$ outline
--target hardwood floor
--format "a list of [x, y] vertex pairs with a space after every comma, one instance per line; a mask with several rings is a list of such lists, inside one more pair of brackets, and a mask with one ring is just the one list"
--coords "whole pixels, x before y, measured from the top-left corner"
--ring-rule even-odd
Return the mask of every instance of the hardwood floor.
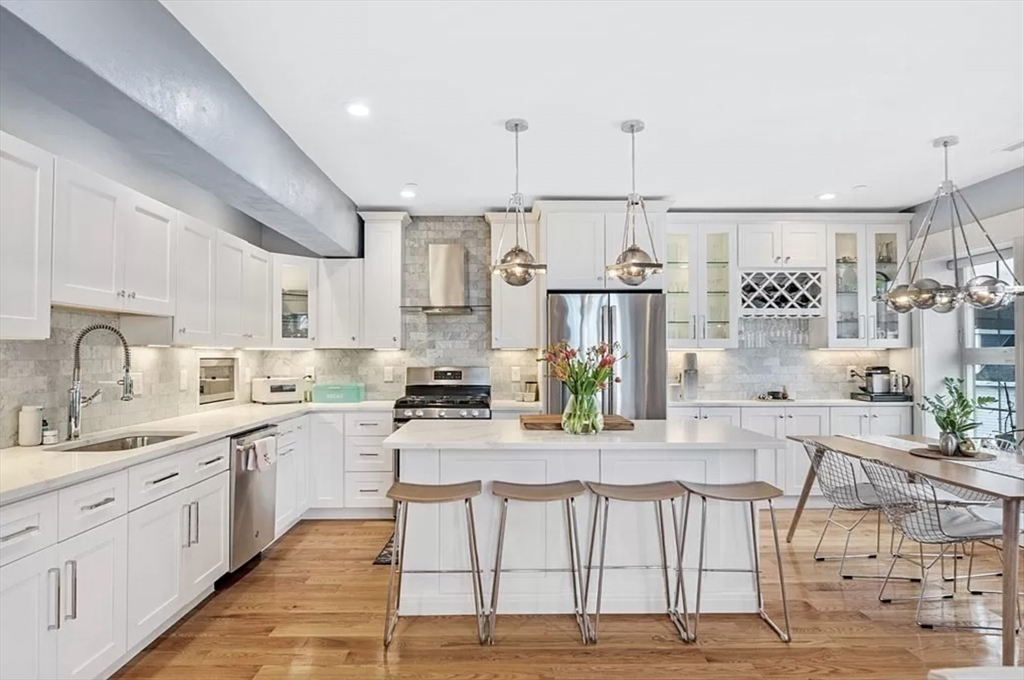
[[[392, 530], [389, 522], [305, 521], [296, 527], [268, 552], [262, 563], [232, 587], [219, 592], [154, 643], [116, 676], [118, 680], [157, 679], [274, 680], [288, 678], [457, 680], [590, 680], [596, 678], [674, 679], [879, 678], [894, 680], [923, 678], [931, 667], [999, 664], [1000, 636], [967, 631], [921, 630], [913, 622], [915, 602], [882, 605], [876, 598], [879, 581], [839, 579], [836, 562], [814, 562], [811, 556], [826, 513], [808, 509], [791, 545], [784, 545], [783, 552], [793, 625], [793, 642], [785, 645], [754, 615], [702, 616], [698, 644], [681, 643], [667, 618], [652, 616], [604, 616], [598, 646], [581, 646], [572, 617], [502, 617], [495, 647], [476, 645], [472, 617], [435, 617], [403, 620], [387, 658], [381, 644], [388, 568], [369, 564]], [[969, 596], [962, 585], [954, 603], [925, 603], [927, 615], [998, 624], [999, 595]], [[765, 513], [761, 513], [767, 610], [781, 622], [775, 565]], [[865, 552], [874, 546], [873, 525], [854, 538], [850, 553]], [[889, 561], [854, 559], [849, 568], [880, 574]], [[980, 547], [975, 571], [995, 571], [995, 551]], [[916, 595], [917, 584], [896, 583], [896, 594]], [[841, 550], [840, 532], [836, 531], [825, 547]], [[779, 511], [780, 532], [787, 528], [792, 513]], [[998, 581], [990, 578], [983, 587], [998, 589]], [[1018, 659], [1023, 647], [1018, 636]]]

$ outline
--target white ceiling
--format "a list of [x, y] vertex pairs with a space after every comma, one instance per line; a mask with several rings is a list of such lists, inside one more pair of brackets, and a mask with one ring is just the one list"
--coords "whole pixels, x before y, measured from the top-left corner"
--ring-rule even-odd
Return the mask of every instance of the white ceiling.
[[[504, 119], [523, 116], [532, 126], [522, 137], [522, 189], [526, 197], [619, 197], [629, 192], [629, 139], [618, 130], [622, 119], [643, 118], [649, 128], [637, 137], [638, 191], [648, 196], [673, 196], [676, 208], [735, 209], [830, 209], [903, 208], [929, 199], [941, 177], [941, 158], [929, 140], [950, 133], [962, 137], [951, 162], [953, 177], [962, 187], [1024, 164], [1024, 151], [998, 151], [1024, 137], [1024, 1], [870, 2], [348, 2], [261, 0], [218, 1], [162, 0], [167, 7], [240, 82], [298, 144], [361, 208], [404, 206], [415, 214], [472, 214], [504, 206], [513, 183], [513, 137], [502, 128]], [[353, 99], [368, 103], [372, 115], [353, 119], [344, 109]], [[405, 182], [419, 183], [418, 197], [407, 201], [397, 195]], [[840, 194], [827, 204], [814, 197], [823, 191]]]

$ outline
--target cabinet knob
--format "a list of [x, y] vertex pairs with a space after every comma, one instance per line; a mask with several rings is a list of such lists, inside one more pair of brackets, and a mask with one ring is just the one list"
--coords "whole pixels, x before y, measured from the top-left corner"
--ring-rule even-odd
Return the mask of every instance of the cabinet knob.
[[397, 342], [397, 337], [393, 337], [393, 341], [396, 342]]
[[791, 419], [794, 417], [792, 414], [787, 415], [788, 418]]
[[135, 299], [136, 297], [136, 293], [137, 292], [133, 291], [127, 296], [131, 299]]
[[876, 420], [879, 416], [876, 414], [872, 414], [872, 418], [876, 418]]
[[784, 417], [784, 415], [780, 414], [779, 416], [778, 414], [778, 419], [783, 419]]
[[597, 276], [595, 280], [602, 281], [604, 277], [602, 276]]
[[125, 297], [125, 290], [121, 290], [117, 291], [117, 296], [120, 297]]
[[355, 336], [352, 336], [351, 339], [353, 341], [357, 340], [356, 339]]
[[784, 259], [785, 264], [786, 263], [790, 263], [789, 262], [791, 258], [790, 256], [786, 256]]
[[779, 263], [780, 263], [782, 259], [781, 256], [779, 256], [774, 258], [774, 262], [778, 264]]
[[183, 334], [186, 332], [186, 328], [185, 327], [181, 327], [179, 330], [179, 334]]
[[710, 417], [707, 415], [703, 415], [702, 417], [703, 419], [707, 419]]

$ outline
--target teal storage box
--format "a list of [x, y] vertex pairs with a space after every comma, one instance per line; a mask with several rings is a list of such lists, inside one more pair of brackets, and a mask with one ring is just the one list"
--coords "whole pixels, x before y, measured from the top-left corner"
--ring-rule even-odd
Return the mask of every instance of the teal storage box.
[[318, 403], [352, 403], [365, 401], [365, 385], [361, 383], [343, 383], [341, 384], [318, 384], [313, 386], [313, 402]]

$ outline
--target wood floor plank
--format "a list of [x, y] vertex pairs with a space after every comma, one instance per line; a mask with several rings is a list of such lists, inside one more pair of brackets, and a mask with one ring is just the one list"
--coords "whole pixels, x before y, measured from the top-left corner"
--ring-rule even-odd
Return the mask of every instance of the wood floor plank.
[[[499, 616], [496, 646], [481, 646], [475, 641], [473, 617], [427, 617], [402, 620], [393, 646], [385, 655], [381, 642], [388, 569], [370, 564], [393, 529], [390, 522], [304, 521], [270, 549], [261, 564], [232, 586], [214, 595], [151, 645], [114, 677], [118, 680], [292, 680], [591, 680], [595, 678], [718, 680], [773, 680], [827, 677], [834, 680], [923, 680], [931, 667], [998, 664], [1001, 638], [973, 632], [919, 629], [913, 622], [915, 602], [884, 604], [878, 601], [879, 580], [838, 578], [838, 562], [816, 562], [811, 558], [826, 513], [807, 509], [792, 543], [782, 548], [794, 637], [792, 644], [784, 644], [754, 615], [710, 615], [702, 617], [698, 644], [682, 643], [665, 616], [602, 616], [600, 644], [583, 647], [572, 616]], [[961, 590], [952, 602], [926, 603], [925, 616], [998, 623], [999, 595], [970, 596]], [[763, 560], [766, 607], [781, 622], [775, 557], [766, 531]], [[884, 574], [889, 564], [887, 533], [879, 559], [851, 559], [846, 568], [865, 574]], [[874, 550], [874, 527], [866, 523], [851, 543], [851, 553]], [[979, 550], [975, 570], [996, 571], [998, 557], [992, 550]], [[839, 553], [843, 537], [831, 532], [821, 546], [826, 553]], [[892, 593], [916, 596], [918, 583], [897, 583]], [[781, 527], [787, 527], [790, 513], [779, 511]], [[898, 573], [916, 575], [914, 570], [901, 565]], [[1018, 658], [1024, 652], [1018, 640]]]

